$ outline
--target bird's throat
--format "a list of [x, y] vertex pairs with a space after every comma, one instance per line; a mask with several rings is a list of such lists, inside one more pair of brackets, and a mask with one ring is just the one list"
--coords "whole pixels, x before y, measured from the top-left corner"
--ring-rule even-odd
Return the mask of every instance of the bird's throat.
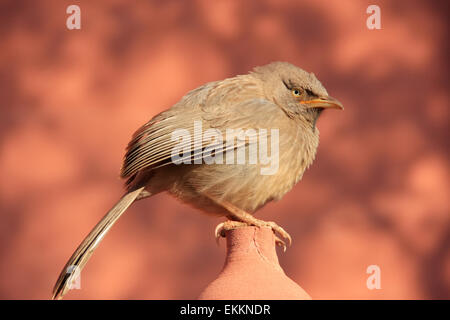
[[316, 123], [318, 119], [322, 112], [323, 112], [324, 108], [320, 107], [316, 107], [318, 108], [312, 108], [308, 109], [304, 115], [303, 115], [306, 121], [311, 125], [313, 132], [314, 132], [316, 127]]

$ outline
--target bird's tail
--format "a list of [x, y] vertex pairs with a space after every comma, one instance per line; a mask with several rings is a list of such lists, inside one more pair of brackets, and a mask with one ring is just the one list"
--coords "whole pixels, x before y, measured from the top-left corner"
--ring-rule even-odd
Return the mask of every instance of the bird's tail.
[[86, 237], [69, 259], [61, 272], [53, 289], [53, 294], [52, 299], [61, 299], [71, 287], [73, 281], [77, 279], [82, 269], [88, 261], [96, 248], [106, 234], [113, 225], [133, 202], [136, 200], [145, 187], [141, 187], [124, 195], [117, 203], [99, 222]]

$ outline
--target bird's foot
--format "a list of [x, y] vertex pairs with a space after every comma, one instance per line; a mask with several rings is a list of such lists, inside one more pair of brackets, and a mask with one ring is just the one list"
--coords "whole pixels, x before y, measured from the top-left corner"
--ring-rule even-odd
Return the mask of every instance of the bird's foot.
[[[275, 242], [278, 246], [282, 247], [284, 252], [286, 251], [288, 245], [290, 247], [292, 243], [292, 239], [290, 235], [281, 227], [274, 222], [270, 221], [265, 221], [256, 219], [255, 223], [252, 223], [256, 226], [261, 227], [267, 227], [271, 228], [274, 233], [275, 237]], [[285, 240], [287, 241], [287, 246]]]
[[[275, 241], [276, 245], [282, 247], [285, 253], [287, 246], [290, 246], [292, 242], [292, 238], [283, 228], [279, 226], [274, 222], [269, 221], [269, 222], [261, 220], [255, 219], [255, 221], [251, 223], [229, 220], [218, 224], [215, 230], [215, 235], [216, 241], [218, 244], [221, 237], [225, 237], [225, 233], [226, 231], [235, 229], [240, 227], [244, 227], [252, 225], [258, 227], [267, 227], [271, 228], [274, 233], [275, 237]], [[280, 238], [287, 240], [288, 245], [286, 245], [286, 242]], [[281, 238], [278, 236], [280, 234]]]
[[[217, 225], [215, 234], [217, 243], [220, 237], [224, 235], [224, 231], [233, 229], [237, 227], [249, 226], [266, 227], [271, 228], [275, 235], [275, 240], [276, 244], [282, 247], [285, 252], [287, 249], [286, 242], [282, 239], [286, 239], [289, 247], [292, 243], [292, 238], [282, 227], [278, 226], [275, 222], [259, 220], [250, 214], [245, 211], [226, 201], [217, 199], [207, 193], [203, 194], [219, 205], [226, 209], [229, 213], [226, 217], [231, 220]], [[277, 236], [280, 234], [281, 238]]]
[[218, 244], [221, 237], [225, 237], [225, 233], [226, 231], [236, 229], [236, 228], [249, 226], [247, 223], [238, 221], [227, 220], [227, 221], [221, 223], [216, 226], [215, 231], [215, 235], [216, 241]]

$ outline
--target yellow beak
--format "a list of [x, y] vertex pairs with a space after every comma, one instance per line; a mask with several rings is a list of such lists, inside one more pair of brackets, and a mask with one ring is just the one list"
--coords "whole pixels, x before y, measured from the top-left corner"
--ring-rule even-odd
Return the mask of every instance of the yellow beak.
[[305, 101], [300, 101], [300, 103], [306, 105], [307, 108], [326, 108], [343, 110], [344, 108], [342, 104], [336, 99], [332, 97], [328, 96], [327, 97], [321, 98]]

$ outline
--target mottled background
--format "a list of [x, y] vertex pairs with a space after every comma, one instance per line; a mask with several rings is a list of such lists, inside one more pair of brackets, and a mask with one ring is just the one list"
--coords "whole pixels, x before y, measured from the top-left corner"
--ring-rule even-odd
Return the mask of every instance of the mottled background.
[[[125, 147], [133, 131], [157, 113], [172, 105], [186, 92], [206, 82], [248, 72], [252, 67], [276, 60], [288, 61], [315, 73], [331, 94], [345, 103], [345, 112], [326, 112], [318, 122], [322, 138], [316, 161], [301, 181], [281, 202], [269, 204], [257, 216], [276, 221], [293, 235], [294, 244], [285, 254], [279, 253], [283, 269], [315, 299], [357, 298], [372, 299], [450, 298], [449, 158], [448, 29], [448, 6], [445, 1], [103, 1], [1, 1], [0, 6], [0, 299], [47, 299], [63, 264], [85, 235], [122, 194], [122, 184], [118, 176]], [[82, 290], [73, 290], [66, 298], [173, 299], [195, 298], [220, 271], [224, 257], [224, 242], [217, 248], [212, 231], [220, 219], [204, 216], [164, 194], [135, 204], [105, 239], [82, 274]], [[78, 3], [82, 12], [82, 30], [69, 31], [66, 27], [66, 6]], [[367, 5], [376, 3], [381, 7], [382, 31], [366, 29]], [[381, 290], [366, 289], [366, 268], [373, 263], [381, 267]]]

